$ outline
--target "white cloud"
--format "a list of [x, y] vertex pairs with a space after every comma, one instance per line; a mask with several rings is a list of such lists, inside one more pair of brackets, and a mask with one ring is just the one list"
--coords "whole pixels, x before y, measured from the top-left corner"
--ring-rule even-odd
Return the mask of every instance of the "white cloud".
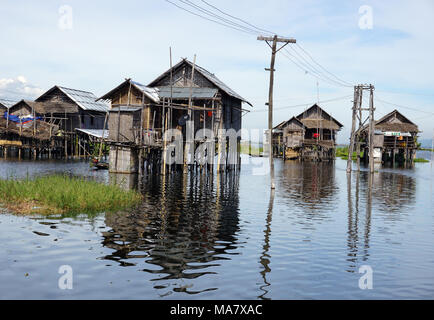
[[0, 78], [0, 97], [7, 98], [11, 98], [15, 100], [24, 99], [33, 99], [41, 95], [44, 91], [44, 90], [34, 85], [28, 83], [26, 78], [23, 76], [18, 76], [14, 78]]

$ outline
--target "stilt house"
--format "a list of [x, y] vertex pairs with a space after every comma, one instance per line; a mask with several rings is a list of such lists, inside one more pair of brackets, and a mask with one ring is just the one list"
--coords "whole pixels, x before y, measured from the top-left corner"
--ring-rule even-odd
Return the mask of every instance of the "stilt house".
[[[394, 163], [395, 161], [400, 162], [411, 162], [415, 156], [417, 148], [417, 135], [419, 131], [417, 125], [411, 121], [396, 109], [374, 122], [374, 162], [386, 162], [390, 161]], [[363, 128], [361, 135], [362, 146], [365, 150], [364, 155], [365, 161], [369, 153], [367, 150], [368, 146], [368, 125]]]
[[284, 158], [297, 158], [317, 160], [334, 160], [336, 137], [336, 133], [344, 126], [316, 104], [315, 104], [302, 113], [279, 125], [279, 129], [281, 132], [281, 140], [285, 148]]

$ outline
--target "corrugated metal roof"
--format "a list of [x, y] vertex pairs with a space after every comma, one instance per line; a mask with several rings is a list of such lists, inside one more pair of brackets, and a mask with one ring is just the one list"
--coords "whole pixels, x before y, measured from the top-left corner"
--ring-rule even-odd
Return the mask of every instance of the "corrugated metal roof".
[[96, 101], [97, 97], [93, 93], [69, 88], [57, 86], [62, 92], [70, 98], [76, 103], [84, 110], [94, 111], [107, 112], [110, 106], [105, 102], [101, 101]]
[[[197, 99], [209, 99], [214, 98], [218, 91], [217, 89], [211, 88], [203, 88], [193, 87], [191, 91], [192, 91], [192, 98]], [[172, 97], [175, 99], [188, 99], [190, 95], [190, 88], [186, 87], [172, 87]], [[160, 98], [171, 98], [171, 90], [170, 86], [168, 87], [157, 87]]]
[[118, 107], [114, 107], [109, 110], [111, 112], [119, 111], [120, 110], [122, 112], [133, 112], [141, 110], [141, 107], [137, 107], [123, 106], [116, 106]]
[[126, 79], [125, 81], [99, 98], [97, 99], [100, 100], [111, 100], [113, 96], [114, 93], [121, 88], [126, 85], [129, 84], [133, 85], [136, 89], [143, 93], [145, 96], [151, 100], [156, 103], [159, 103], [160, 101], [157, 89], [146, 86], [130, 79]]
[[0, 99], [0, 105], [2, 105], [7, 108], [9, 108], [17, 103], [19, 101], [15, 101], [7, 99]]
[[[209, 80], [222, 90], [226, 92], [227, 94], [251, 105], [247, 100], [242, 97], [229, 87], [219, 79], [212, 73], [205, 69], [197, 65], [195, 65], [195, 70], [197, 70]], [[192, 67], [193, 63], [187, 60], [186, 60]]]
[[131, 81], [131, 82], [137, 89], [141, 91], [149, 98], [155, 102], [159, 104], [160, 100], [159, 94], [157, 89], [155, 88], [148, 87], [144, 85], [134, 81]]
[[[195, 64], [195, 71], [199, 72], [201, 74], [216, 86], [230, 96], [234, 97], [252, 106], [252, 104], [239, 95], [219, 79], [212, 73], [205, 69]], [[180, 62], [162, 74], [149, 84], [149, 86], [153, 86], [155, 84], [166, 75], [170, 72], [171, 69], [175, 70], [175, 69], [179, 67], [184, 63], [186, 63], [193, 67], [193, 63], [186, 59], [182, 59]]]
[[97, 129], [84, 129], [76, 128], [77, 131], [80, 131], [90, 136], [93, 136], [101, 139], [104, 133], [104, 139], [107, 139], [109, 135], [109, 130]]

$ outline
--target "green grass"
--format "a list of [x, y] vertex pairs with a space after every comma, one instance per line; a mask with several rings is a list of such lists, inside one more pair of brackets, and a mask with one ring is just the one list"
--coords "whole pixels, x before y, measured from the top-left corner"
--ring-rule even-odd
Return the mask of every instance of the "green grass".
[[246, 143], [245, 144], [241, 144], [240, 148], [240, 152], [244, 154], [248, 154], [259, 155], [262, 151], [263, 153], [263, 147], [255, 147], [250, 145]]
[[42, 214], [65, 213], [69, 214], [74, 213], [94, 213], [108, 211], [115, 211], [130, 207], [140, 202], [142, 196], [136, 191], [126, 191], [115, 185], [107, 185], [93, 181], [86, 180], [82, 178], [59, 175], [54, 175], [21, 180], [14, 179], [0, 180], [0, 202], [7, 208], [15, 213], [28, 214], [37, 213]]
[[[340, 147], [336, 148], [336, 157], [340, 157], [341, 159], [346, 160], [348, 159], [348, 148], [347, 146], [345, 147]], [[352, 155], [352, 160], [356, 160], [357, 158], [357, 153], [354, 151]], [[363, 151], [361, 151], [360, 156], [361, 157], [363, 157]]]
[[412, 161], [422, 163], [426, 163], [430, 161], [423, 158], [416, 158]]

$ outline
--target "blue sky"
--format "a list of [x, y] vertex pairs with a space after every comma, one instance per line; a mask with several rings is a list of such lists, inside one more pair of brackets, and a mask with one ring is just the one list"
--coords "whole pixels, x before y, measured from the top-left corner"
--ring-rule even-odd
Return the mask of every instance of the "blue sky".
[[[268, 90], [268, 74], [264, 69], [269, 64], [270, 50], [265, 43], [256, 40], [256, 36], [238, 32], [191, 15], [162, 0], [134, 1], [10, 1], [0, 0], [2, 16], [0, 23], [0, 98], [32, 98], [56, 84], [89, 91], [102, 95], [128, 77], [147, 84], [169, 67], [169, 45], [172, 49], [174, 62], [185, 56], [191, 60], [196, 53], [198, 64], [216, 74], [219, 78], [252, 103], [254, 107], [244, 106], [252, 111], [243, 118], [244, 128], [266, 128], [268, 115], [264, 111]], [[433, 134], [434, 110], [434, 32], [434, 2], [430, 0], [422, 1], [270, 1], [245, 0], [237, 1], [208, 0], [221, 9], [265, 29], [274, 31], [280, 35], [292, 37], [318, 62], [328, 70], [351, 84], [371, 83], [376, 86], [376, 98], [420, 111], [396, 107], [419, 125], [422, 138], [431, 138]], [[317, 79], [299, 68], [279, 53], [276, 63], [275, 107], [274, 124], [278, 123], [302, 112], [306, 106], [288, 108], [283, 107], [301, 104], [310, 105], [317, 101]], [[320, 101], [347, 96], [349, 98], [321, 103], [323, 107], [345, 125], [339, 135], [338, 142], [347, 142], [351, 120], [351, 102], [352, 88], [337, 86], [319, 79], [318, 84]], [[359, 8], [364, 4], [372, 7], [373, 29], [359, 29]], [[64, 30], [59, 27], [59, 7], [69, 5], [72, 9], [72, 29]], [[376, 119], [396, 108], [392, 105], [376, 101]], [[205, 6], [200, 0], [191, 0], [200, 5]]]

